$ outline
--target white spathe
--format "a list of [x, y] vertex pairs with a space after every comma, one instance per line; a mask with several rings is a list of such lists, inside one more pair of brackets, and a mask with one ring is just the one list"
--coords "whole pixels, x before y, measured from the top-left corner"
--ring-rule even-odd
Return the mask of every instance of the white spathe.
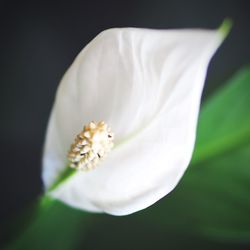
[[107, 30], [101, 33], [82, 50], [64, 76], [59, 86], [49, 122], [46, 138], [43, 160], [43, 180], [47, 189], [54, 182], [57, 177], [67, 166], [67, 152], [75, 137], [81, 130], [83, 126], [91, 121], [99, 121], [104, 120], [112, 129], [115, 134], [115, 147], [104, 161], [95, 169], [88, 172], [79, 172], [51, 193], [52, 196], [74, 207], [95, 212], [104, 212], [115, 215], [126, 215], [148, 207], [167, 194], [175, 187], [186, 170], [191, 158], [195, 140], [197, 120], [202, 90], [209, 61], [223, 39], [223, 35], [216, 30], [156, 30], [132, 28], [118, 28]]

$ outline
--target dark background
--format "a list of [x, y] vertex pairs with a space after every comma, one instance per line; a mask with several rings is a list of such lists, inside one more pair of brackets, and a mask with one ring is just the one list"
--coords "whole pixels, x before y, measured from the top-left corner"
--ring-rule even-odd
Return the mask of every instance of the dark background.
[[0, 210], [0, 220], [3, 224], [17, 214], [42, 192], [42, 186], [40, 174], [42, 150], [47, 122], [57, 86], [62, 75], [82, 48], [102, 30], [113, 27], [142, 27], [163, 29], [196, 27], [207, 28], [217, 28], [226, 17], [232, 18], [234, 25], [232, 31], [229, 36], [213, 59], [209, 70], [204, 94], [204, 98], [210, 94], [216, 89], [238, 69], [250, 62], [250, 35], [249, 31], [250, 19], [250, 4], [245, 1], [163, 1], [148, 1], [53, 1], [49, 2], [27, 1], [0, 1], [0, 113], [1, 117], [0, 130], [1, 173], [0, 186], [1, 205]]

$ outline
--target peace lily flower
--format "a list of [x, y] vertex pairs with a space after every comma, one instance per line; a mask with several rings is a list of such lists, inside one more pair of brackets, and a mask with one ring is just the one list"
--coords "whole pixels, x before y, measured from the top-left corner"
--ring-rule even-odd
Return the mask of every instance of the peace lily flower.
[[[43, 160], [43, 180], [49, 195], [64, 202], [70, 206], [93, 212], [104, 212], [115, 215], [126, 215], [148, 207], [169, 193], [177, 184], [183, 175], [190, 161], [194, 146], [198, 113], [205, 76], [209, 61], [224, 38], [229, 26], [227, 21], [219, 30], [188, 29], [184, 30], [156, 30], [133, 28], [116, 28], [103, 31], [82, 50], [64, 76], [59, 86], [47, 129]], [[108, 154], [106, 158], [99, 162], [104, 154]]]

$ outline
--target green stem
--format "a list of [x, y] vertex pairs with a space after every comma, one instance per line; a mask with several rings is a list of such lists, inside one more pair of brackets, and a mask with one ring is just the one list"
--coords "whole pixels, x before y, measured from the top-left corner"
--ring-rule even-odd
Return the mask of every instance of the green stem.
[[12, 230], [8, 233], [10, 234], [9, 238], [12, 239], [4, 249], [7, 250], [15, 250], [19, 249], [32, 250], [56, 249], [65, 250], [77, 249], [77, 244], [79, 244], [79, 240], [84, 238], [87, 228], [88, 218], [87, 214], [81, 211], [72, 209], [53, 199], [46, 195], [44, 195], [38, 199], [36, 203], [29, 212], [29, 216], [22, 219], [26, 219], [22, 221], [22, 225], [17, 232], [16, 228], [18, 223], [13, 224]]
[[61, 173], [57, 179], [48, 190], [47, 192], [50, 192], [54, 190], [63, 183], [67, 181], [70, 177], [77, 173], [77, 170], [73, 169], [68, 166], [67, 166], [65, 170]]

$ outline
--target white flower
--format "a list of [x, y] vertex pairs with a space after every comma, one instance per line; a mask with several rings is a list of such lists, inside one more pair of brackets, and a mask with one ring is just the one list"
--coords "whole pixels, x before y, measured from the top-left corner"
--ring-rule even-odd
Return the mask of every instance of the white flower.
[[104, 212], [115, 215], [126, 215], [148, 207], [167, 194], [175, 187], [186, 170], [191, 158], [195, 140], [196, 128], [202, 90], [208, 64], [210, 59], [223, 39], [223, 33], [217, 30], [156, 30], [132, 28], [116, 28], [107, 30], [101, 33], [82, 50], [64, 76], [59, 86], [48, 126], [43, 159], [43, 180], [47, 189], [53, 184], [58, 176], [68, 166], [67, 153], [76, 135], [81, 131], [83, 126], [91, 121], [105, 121], [112, 129], [115, 135], [115, 146], [106, 159], [95, 169], [87, 172], [79, 171], [51, 192], [52, 196], [74, 207], [93, 212]]

